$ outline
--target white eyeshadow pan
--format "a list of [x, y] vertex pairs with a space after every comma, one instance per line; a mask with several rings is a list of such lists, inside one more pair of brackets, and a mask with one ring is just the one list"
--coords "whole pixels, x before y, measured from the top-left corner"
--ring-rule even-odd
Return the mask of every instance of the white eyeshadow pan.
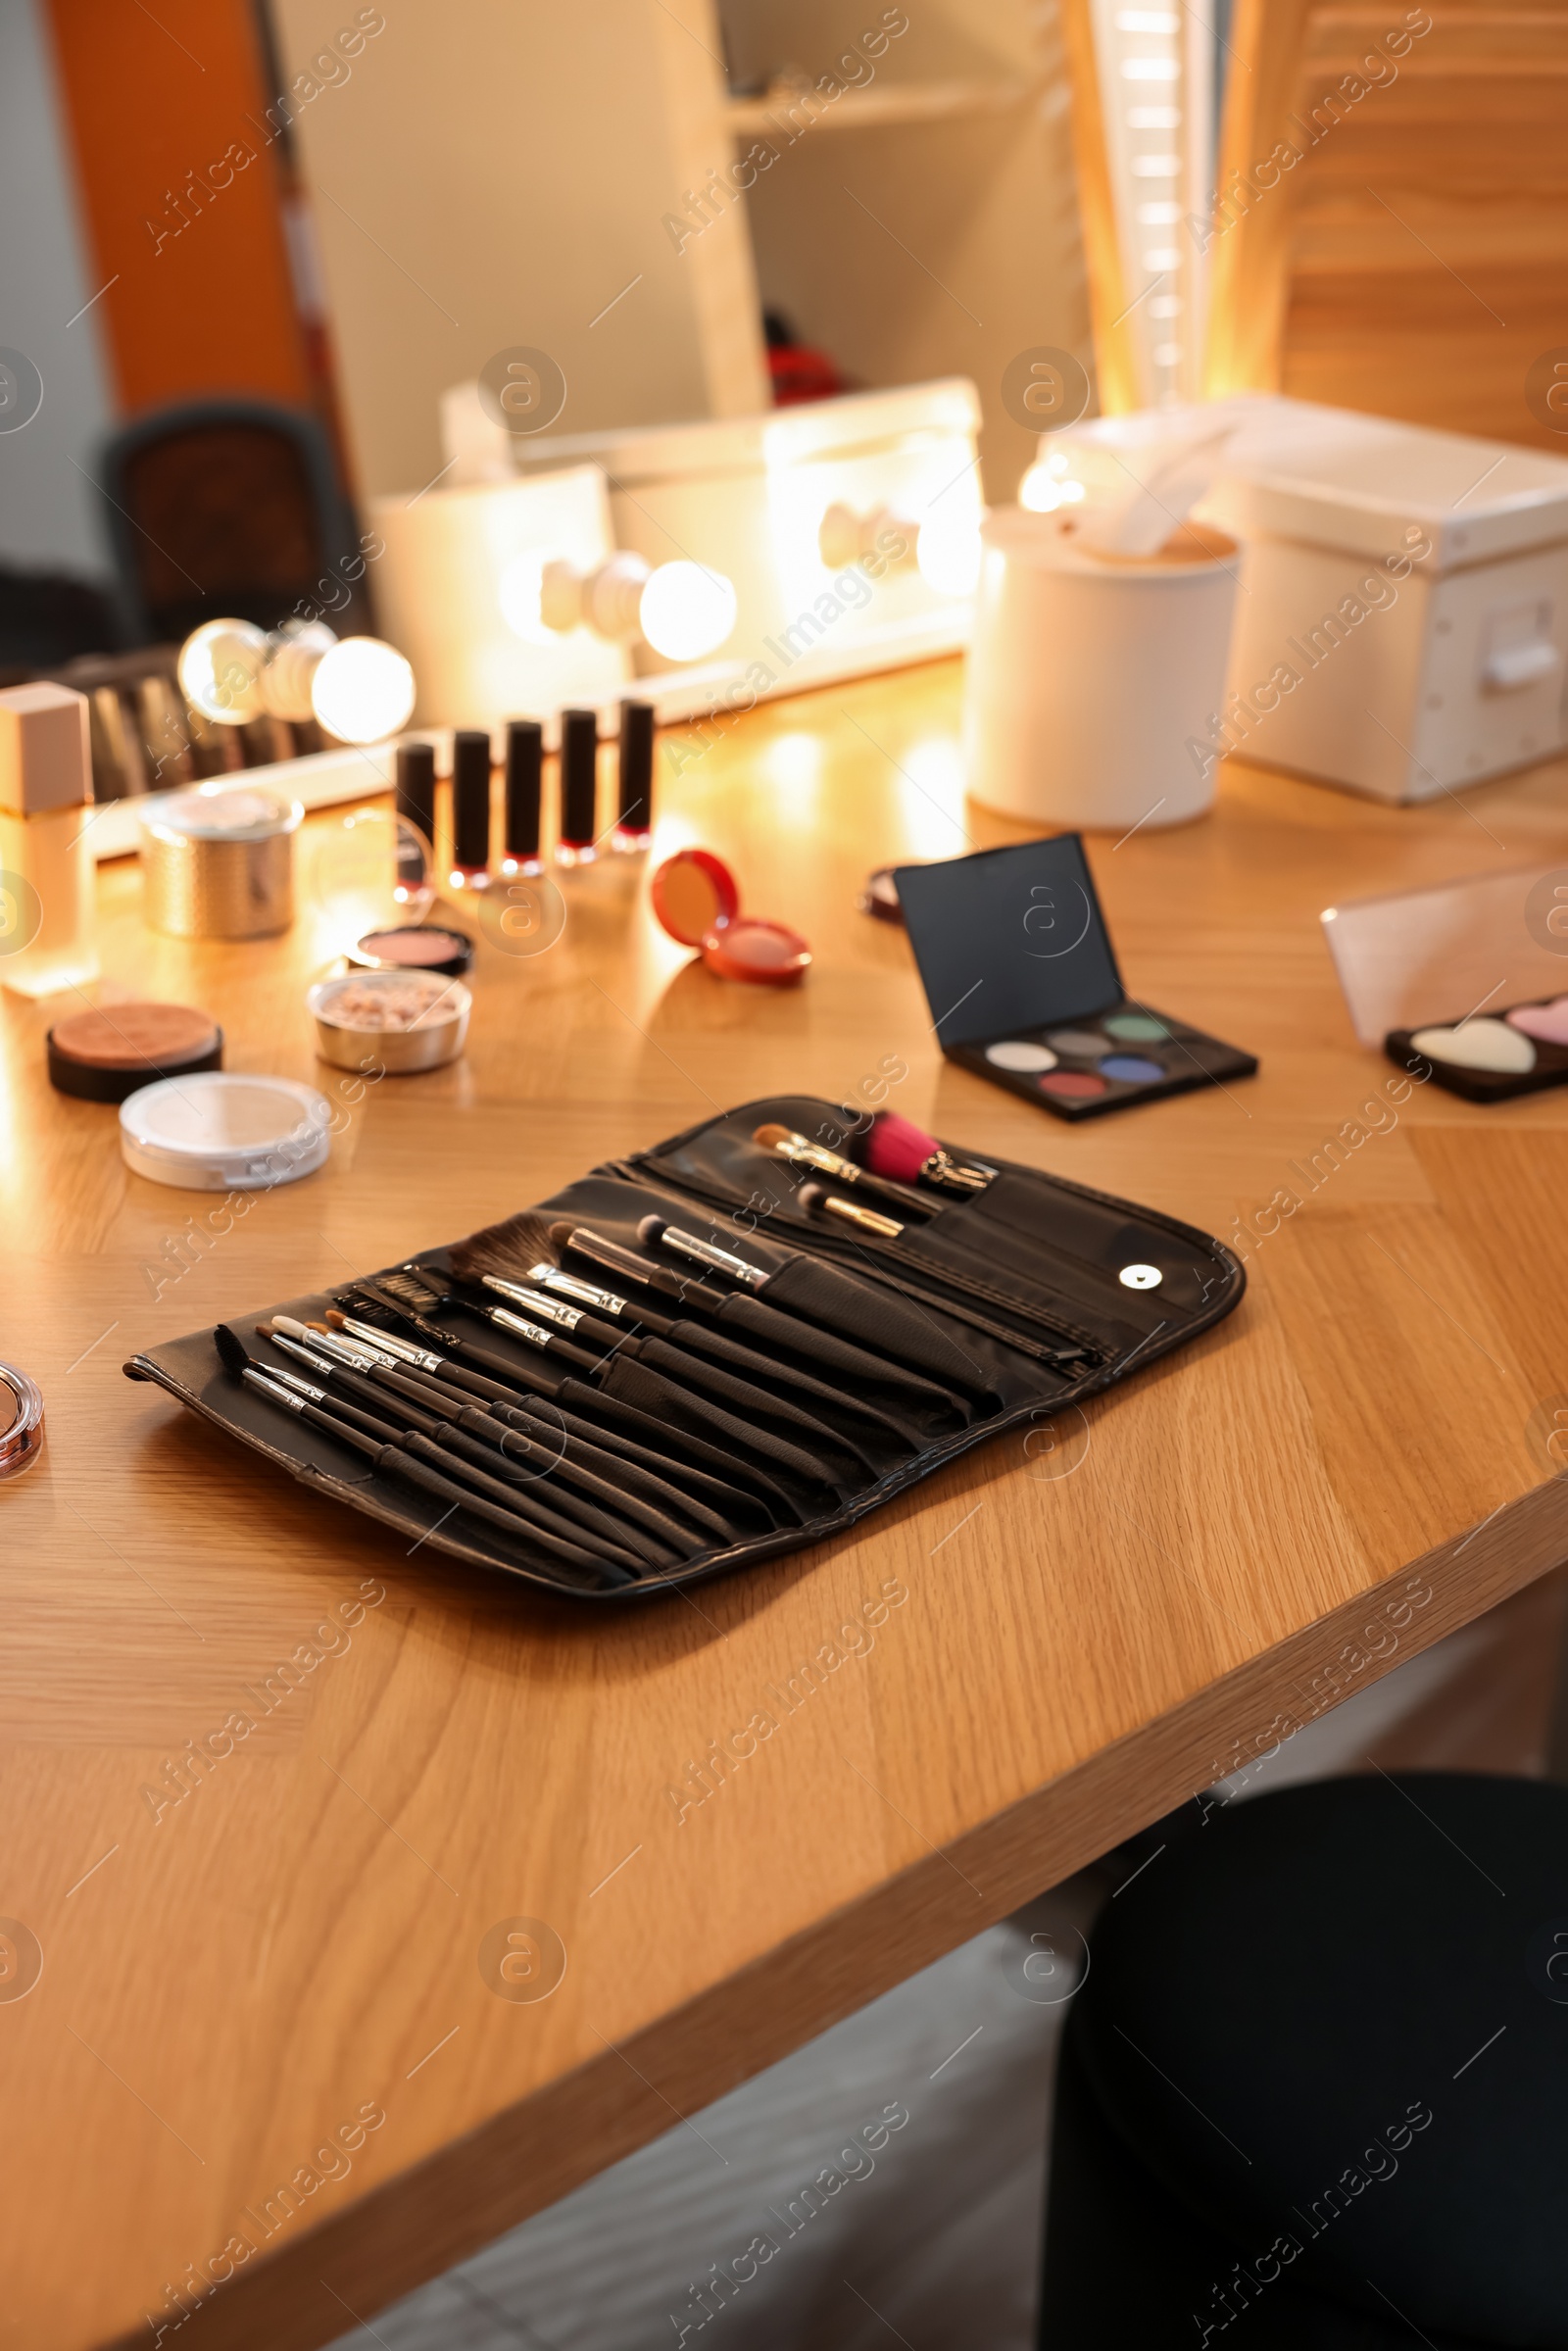
[[1054, 1069], [1058, 1056], [1048, 1048], [1035, 1043], [1008, 1040], [992, 1044], [985, 1049], [985, 1057], [995, 1066], [1013, 1073], [1035, 1075]]
[[1454, 1028], [1431, 1027], [1414, 1032], [1409, 1043], [1416, 1053], [1453, 1065], [1494, 1074], [1527, 1075], [1534, 1067], [1537, 1055], [1530, 1038], [1500, 1020], [1489, 1017], [1474, 1017]]

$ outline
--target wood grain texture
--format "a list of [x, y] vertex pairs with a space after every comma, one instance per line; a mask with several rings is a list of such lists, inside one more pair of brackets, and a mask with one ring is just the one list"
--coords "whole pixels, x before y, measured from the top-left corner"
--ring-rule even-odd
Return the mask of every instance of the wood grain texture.
[[1104, 415], [1127, 414], [1141, 406], [1139, 369], [1134, 329], [1128, 322], [1129, 302], [1104, 121], [1104, 107], [1091, 0], [1061, 0], [1060, 21], [1071, 87], [1073, 144], [1077, 170], [1079, 214], [1094, 339], [1100, 410]]
[[[329, 1169], [263, 1198], [222, 1237], [168, 1251], [211, 1203], [129, 1176], [108, 1109], [52, 1095], [43, 1079], [44, 1007], [0, 1004], [6, 1354], [43, 1385], [51, 1437], [41, 1463], [0, 1494], [0, 1912], [38, 1939], [44, 1972], [25, 1999], [0, 1999], [9, 2125], [0, 2151], [1, 2343], [78, 2351], [146, 2342], [227, 2246], [238, 2271], [168, 2342], [296, 2351], [321, 2344], [1568, 1555], [1568, 1492], [1546, 1447], [1560, 1392], [1567, 1095], [1489, 1112], [1421, 1087], [1316, 1185], [1301, 1171], [1395, 1073], [1354, 1042], [1318, 931], [1319, 908], [1372, 890], [1565, 855], [1562, 764], [1411, 810], [1385, 808], [1230, 763], [1211, 819], [1091, 851], [1131, 991], [1261, 1054], [1255, 1081], [1070, 1129], [939, 1059], [903, 935], [853, 910], [868, 868], [1020, 837], [960, 796], [957, 665], [941, 664], [760, 710], [665, 785], [660, 851], [701, 841], [733, 862], [750, 907], [804, 928], [818, 958], [797, 993], [719, 983], [648, 920], [642, 872], [616, 860], [573, 877], [563, 942], [533, 960], [481, 946], [466, 1059], [349, 1102]], [[725, 1103], [797, 1087], [850, 1100], [890, 1054], [908, 1064], [893, 1103], [945, 1137], [1145, 1200], [1249, 1247], [1250, 1295], [1214, 1333], [1059, 1426], [983, 1448], [843, 1541], [612, 1620], [528, 1599], [319, 1505], [118, 1369], [135, 1348], [445, 1240]], [[242, 948], [157, 940], [141, 930], [133, 866], [101, 875], [105, 990], [204, 1004], [226, 1027], [229, 1064], [336, 1083], [314, 1059], [302, 997], [335, 945], [311, 903], [312, 818], [294, 933]], [[499, 1998], [479, 1973], [486, 1933], [519, 1917], [545, 1921], [565, 1945], [565, 1979], [537, 2004]], [[699, 1803], [687, 1771], [763, 1712], [777, 1727]], [[172, 1803], [167, 1767], [239, 1713], [257, 1725]], [[366, 2107], [386, 2117], [344, 2156], [318, 2154]], [[1301, 1205], [1259, 1241], [1255, 1210], [1293, 1185]], [[852, 1642], [839, 1630], [879, 1598], [893, 1604]]]
[[1526, 375], [1540, 356], [1561, 348], [1568, 288], [1568, 52], [1560, 10], [1489, 0], [1412, 11], [1373, 0], [1240, 0], [1233, 32], [1219, 180], [1206, 379], [1208, 395], [1263, 389], [1560, 451], [1564, 440], [1526, 398]]

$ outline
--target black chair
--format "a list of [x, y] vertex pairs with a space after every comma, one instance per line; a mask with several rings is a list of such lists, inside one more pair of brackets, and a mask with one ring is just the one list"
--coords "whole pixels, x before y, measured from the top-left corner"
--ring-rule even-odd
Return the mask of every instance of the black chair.
[[339, 484], [329, 440], [319, 423], [306, 414], [262, 401], [214, 399], [145, 415], [113, 435], [99, 454], [98, 478], [118, 579], [125, 642], [136, 644], [181, 639], [208, 618], [233, 615], [270, 629], [294, 613], [323, 617], [341, 636], [368, 628], [368, 601], [356, 519]]
[[1046, 2351], [1137, 2351], [1222, 2344], [1231, 2351], [1488, 2351], [1568, 2345], [1568, 1790], [1544, 1783], [1435, 1774], [1314, 1783], [1210, 1814], [1106, 1905], [1064, 2041], [1052, 2153], [1040, 2339]]

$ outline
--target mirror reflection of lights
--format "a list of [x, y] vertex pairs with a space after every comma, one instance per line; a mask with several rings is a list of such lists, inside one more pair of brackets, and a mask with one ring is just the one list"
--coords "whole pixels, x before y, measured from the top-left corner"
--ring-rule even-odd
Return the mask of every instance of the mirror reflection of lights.
[[[980, 514], [972, 508], [956, 502], [950, 510], [937, 503], [925, 515], [913, 515], [884, 505], [862, 513], [837, 501], [827, 509], [818, 527], [817, 552], [828, 570], [837, 572], [875, 557], [888, 572], [915, 568], [934, 593], [956, 599], [972, 594], [978, 580], [981, 561]], [[887, 553], [890, 539], [903, 543], [900, 554]]]
[[509, 561], [497, 588], [503, 617], [515, 634], [527, 641], [549, 643], [553, 637], [583, 626], [610, 642], [642, 639], [658, 654], [674, 662], [692, 661], [718, 650], [734, 631], [739, 608], [732, 581], [712, 567], [683, 560], [652, 567], [643, 557], [622, 550], [590, 569], [531, 550]]
[[340, 741], [368, 745], [397, 734], [411, 717], [416, 694], [414, 673], [406, 659], [389, 644], [364, 635], [340, 640], [324, 622], [289, 622], [270, 633], [241, 618], [223, 617], [203, 624], [182, 645], [177, 663], [178, 683], [188, 702], [214, 723], [240, 726], [266, 713], [296, 724], [314, 719]]

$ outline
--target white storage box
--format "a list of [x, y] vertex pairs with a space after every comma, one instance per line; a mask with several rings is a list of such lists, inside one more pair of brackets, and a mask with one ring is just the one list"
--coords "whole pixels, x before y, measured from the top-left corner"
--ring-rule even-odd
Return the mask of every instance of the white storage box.
[[[1284, 399], [1249, 396], [1183, 415], [1228, 415], [1236, 422], [1215, 490], [1195, 510], [1243, 541], [1244, 557], [1224, 710], [1196, 712], [1190, 751], [1196, 764], [1230, 752], [1392, 802], [1419, 801], [1555, 755], [1565, 745], [1564, 685], [1568, 655], [1568, 462], [1543, 453]], [[1043, 455], [1059, 449], [1092, 488], [1129, 418], [1079, 427], [1042, 443]]]

